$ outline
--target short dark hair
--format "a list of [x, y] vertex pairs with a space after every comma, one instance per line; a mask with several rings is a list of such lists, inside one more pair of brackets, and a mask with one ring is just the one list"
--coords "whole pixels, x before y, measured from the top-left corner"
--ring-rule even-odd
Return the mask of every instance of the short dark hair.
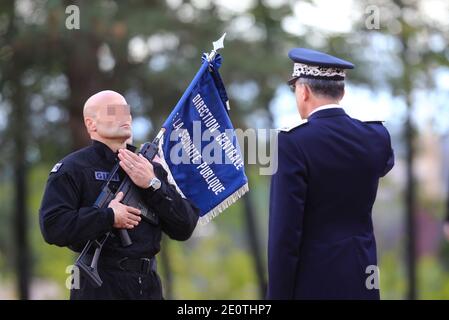
[[334, 80], [320, 79], [302, 78], [298, 78], [299, 83], [304, 84], [309, 86], [313, 94], [318, 96], [331, 98], [336, 99], [342, 98], [344, 94], [344, 87], [345, 85], [343, 80]]

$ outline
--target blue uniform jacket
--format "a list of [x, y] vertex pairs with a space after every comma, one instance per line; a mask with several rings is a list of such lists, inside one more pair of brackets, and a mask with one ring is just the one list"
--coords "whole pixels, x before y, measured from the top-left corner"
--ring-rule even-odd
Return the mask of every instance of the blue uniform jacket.
[[269, 238], [268, 245], [268, 266], [269, 278], [267, 298], [272, 299], [379, 299], [379, 290], [366, 287], [367, 278], [373, 273], [369, 267], [377, 265], [376, 246], [371, 215], [380, 177], [384, 176], [394, 165], [394, 158], [389, 133], [380, 121], [367, 123], [351, 118], [340, 108], [319, 110], [309, 117], [308, 122], [289, 131], [278, 133], [278, 168], [272, 178], [270, 196]]

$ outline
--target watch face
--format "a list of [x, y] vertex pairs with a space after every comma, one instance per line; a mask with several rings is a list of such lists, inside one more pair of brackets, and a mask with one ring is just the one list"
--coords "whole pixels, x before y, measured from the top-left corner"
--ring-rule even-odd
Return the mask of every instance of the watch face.
[[150, 187], [151, 187], [156, 190], [160, 188], [161, 184], [161, 181], [157, 178], [153, 178], [150, 183]]

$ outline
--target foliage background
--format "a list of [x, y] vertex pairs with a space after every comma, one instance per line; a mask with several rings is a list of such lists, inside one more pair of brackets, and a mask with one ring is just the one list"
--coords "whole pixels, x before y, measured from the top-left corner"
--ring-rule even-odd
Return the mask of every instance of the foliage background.
[[[397, 160], [395, 168], [381, 183], [373, 212], [378, 242], [382, 299], [402, 299], [408, 297], [405, 196], [410, 184], [414, 186], [415, 239], [417, 267], [417, 299], [449, 299], [449, 249], [440, 229], [446, 213], [448, 133], [449, 49], [449, 9], [446, 1], [394, 0], [332, 1], [250, 0], [231, 1], [205, 0], [112, 1], [12, 0], [0, 2], [0, 162], [0, 299], [23, 298], [17, 284], [19, 270], [24, 267], [30, 273], [28, 299], [64, 299], [69, 295], [65, 288], [66, 266], [72, 264], [74, 256], [68, 249], [45, 245], [39, 230], [38, 211], [46, 179], [52, 166], [66, 154], [89, 143], [82, 122], [82, 105], [88, 97], [99, 90], [112, 89], [123, 93], [133, 108], [135, 139], [137, 143], [150, 140], [181, 95], [199, 66], [201, 53], [211, 49], [211, 42], [227, 31], [221, 73], [228, 90], [232, 107], [231, 116], [236, 128], [272, 128], [284, 125], [296, 118], [294, 101], [284, 85], [292, 69], [286, 54], [291, 47], [308, 47], [329, 52], [356, 62], [357, 68], [350, 73], [345, 107], [351, 114], [363, 116], [381, 113], [391, 133]], [[185, 243], [164, 240], [162, 250], [166, 252], [169, 265], [159, 263], [167, 297], [178, 299], [261, 299], [261, 284], [255, 268], [254, 249], [249, 242], [247, 216], [248, 203], [254, 214], [253, 228], [256, 232], [262, 264], [266, 265], [269, 177], [260, 175], [259, 164], [247, 165], [251, 191], [245, 201], [239, 201], [207, 227], [198, 229], [194, 237]], [[66, 29], [66, 7], [73, 4], [80, 8], [80, 30]], [[408, 179], [409, 150], [413, 150], [412, 180]], [[16, 227], [22, 218], [26, 218], [26, 232], [20, 232]], [[28, 259], [21, 256], [27, 242], [30, 246]], [[370, 28], [373, 18], [378, 20], [378, 28]], [[266, 280], [266, 266], [262, 275]]]

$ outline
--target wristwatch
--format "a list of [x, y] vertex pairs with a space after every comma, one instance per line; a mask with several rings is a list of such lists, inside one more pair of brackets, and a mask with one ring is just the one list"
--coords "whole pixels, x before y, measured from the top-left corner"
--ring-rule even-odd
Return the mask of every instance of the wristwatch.
[[158, 190], [161, 186], [161, 182], [158, 178], [154, 177], [150, 180], [149, 187], [150, 189], [154, 191]]

